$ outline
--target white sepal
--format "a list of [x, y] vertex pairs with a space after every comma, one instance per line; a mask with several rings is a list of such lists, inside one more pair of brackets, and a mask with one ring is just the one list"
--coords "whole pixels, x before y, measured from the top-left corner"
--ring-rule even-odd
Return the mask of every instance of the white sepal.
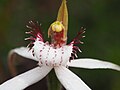
[[57, 76], [60, 81], [64, 87], [68, 90], [91, 90], [79, 77], [70, 71], [70, 70], [63, 66], [58, 66], [60, 67], [56, 67], [54, 68]]
[[41, 67], [37, 67], [24, 73], [17, 76], [7, 81], [0, 85], [0, 90], [22, 90], [31, 85], [37, 82], [43, 78], [49, 73], [52, 68], [50, 67], [45, 66]]
[[23, 57], [37, 61], [39, 60], [31, 54], [33, 54], [31, 49], [30, 51], [29, 48], [25, 47], [19, 47], [21, 48], [16, 48], [11, 50], [9, 53], [9, 57], [11, 57], [11, 55], [15, 53]]
[[120, 66], [112, 63], [110, 62], [103, 61], [95, 59], [86, 58], [83, 58], [79, 59], [71, 60], [71, 62], [68, 62], [68, 66], [73, 67], [85, 68], [90, 69], [112, 69], [120, 71]]

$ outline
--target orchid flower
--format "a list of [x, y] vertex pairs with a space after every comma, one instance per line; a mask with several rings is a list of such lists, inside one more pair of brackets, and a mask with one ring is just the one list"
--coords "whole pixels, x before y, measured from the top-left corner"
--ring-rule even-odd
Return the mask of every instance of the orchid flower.
[[77, 51], [82, 51], [75, 45], [77, 44], [83, 43], [79, 40], [85, 36], [81, 35], [86, 32], [84, 28], [81, 28], [81, 30], [77, 35], [71, 42], [72, 43], [67, 44], [67, 40], [68, 20], [68, 13], [67, 9], [66, 0], [63, 0], [58, 13], [57, 20], [51, 24], [48, 30], [48, 37], [51, 37], [51, 42], [49, 43], [48, 41], [44, 41], [42, 32], [39, 24], [32, 21], [30, 21], [28, 26], [27, 27], [31, 29], [29, 32], [25, 32], [28, 34], [31, 34], [32, 36], [28, 38], [25, 39], [27, 40], [31, 40], [31, 43], [27, 46], [29, 47], [24, 47], [16, 48], [10, 51], [10, 55], [13, 55], [11, 54], [15, 53], [23, 57], [28, 58], [37, 62], [38, 62], [38, 67], [34, 68], [9, 80], [0, 85], [0, 90], [22, 90], [31, 85], [39, 81], [43, 78], [44, 78], [53, 68], [55, 72], [57, 76], [57, 77], [63, 86], [68, 90], [91, 90], [80, 78], [68, 69], [68, 67], [73, 67], [91, 69], [102, 69], [100, 68], [108, 69], [112, 69], [120, 71], [120, 66], [117, 65], [109, 62], [93, 59], [87, 58], [75, 59], [73, 58], [78, 56], [76, 55]]

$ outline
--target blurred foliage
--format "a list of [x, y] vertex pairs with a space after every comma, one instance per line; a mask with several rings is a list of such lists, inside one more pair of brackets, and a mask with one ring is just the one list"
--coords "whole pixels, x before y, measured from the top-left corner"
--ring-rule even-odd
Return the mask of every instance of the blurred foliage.
[[[84, 41], [84, 45], [79, 45], [84, 53], [79, 53], [79, 57], [87, 57], [96, 58], [108, 61], [110, 61], [119, 65], [120, 65], [120, 25], [119, 27], [120, 21], [120, 0], [67, 0], [68, 7], [69, 13], [69, 25], [68, 38], [68, 42], [70, 42], [75, 36], [80, 29], [81, 25], [87, 28], [86, 33], [86, 38], [82, 40]], [[13, 48], [22, 46], [26, 46], [29, 42], [30, 41], [24, 41], [24, 38], [27, 37], [24, 32], [29, 30], [25, 27], [29, 20], [39, 21], [42, 25], [42, 27], [44, 34], [46, 40], [48, 40], [47, 35], [47, 30], [52, 22], [56, 20], [57, 12], [60, 5], [61, 0], [0, 0], [0, 59], [1, 57], [0, 66], [0, 73], [2, 73], [0, 77], [5, 77], [3, 73], [6, 74], [6, 78], [10, 75], [9, 74], [7, 64], [7, 55], [9, 51]], [[91, 70], [75, 69], [71, 69], [79, 76], [94, 90], [120, 90], [120, 72], [109, 70]]]

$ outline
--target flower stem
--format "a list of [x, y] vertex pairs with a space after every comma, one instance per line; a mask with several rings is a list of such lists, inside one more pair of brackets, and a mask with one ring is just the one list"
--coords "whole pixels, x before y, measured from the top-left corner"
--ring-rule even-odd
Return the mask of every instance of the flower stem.
[[54, 70], [53, 69], [47, 77], [48, 89], [49, 90], [63, 90], [62, 86], [58, 80], [55, 74]]

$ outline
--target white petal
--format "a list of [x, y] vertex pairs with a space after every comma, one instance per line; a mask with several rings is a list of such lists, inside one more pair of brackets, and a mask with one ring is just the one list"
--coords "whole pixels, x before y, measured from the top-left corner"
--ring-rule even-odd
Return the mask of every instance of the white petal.
[[50, 67], [45, 66], [41, 67], [37, 67], [24, 73], [17, 76], [7, 81], [0, 85], [0, 90], [22, 90], [31, 85], [37, 82], [43, 78], [49, 73], [52, 68]]
[[63, 85], [67, 90], [91, 90], [82, 80], [68, 69], [65, 67], [61, 66], [59, 67], [55, 67], [55, 71], [58, 78]]
[[85, 68], [90, 69], [101, 69], [99, 68], [104, 69], [112, 69], [120, 71], [120, 66], [117, 65], [110, 62], [102, 61], [94, 59], [86, 58], [82, 59], [70, 60], [72, 61], [68, 63], [68, 66], [73, 67]]
[[28, 50], [30, 49], [26, 47], [19, 47], [21, 48], [16, 48], [10, 51], [9, 56], [10, 56], [14, 53], [16, 53], [21, 56], [26, 58], [33, 59], [33, 60], [38, 61], [38, 59], [32, 55], [32, 50]]

